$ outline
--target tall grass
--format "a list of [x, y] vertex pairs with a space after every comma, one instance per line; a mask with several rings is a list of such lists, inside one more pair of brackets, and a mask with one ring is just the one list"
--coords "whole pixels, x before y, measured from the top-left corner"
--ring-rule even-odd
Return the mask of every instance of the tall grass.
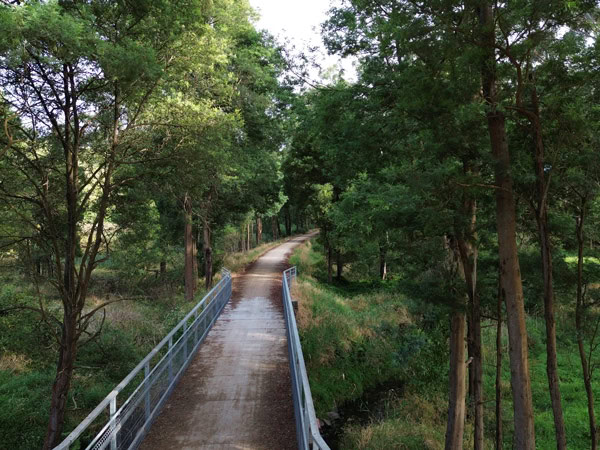
[[[300, 277], [292, 295], [299, 300], [298, 319], [309, 376], [318, 416], [323, 418], [328, 410], [360, 397], [387, 380], [398, 380], [404, 387], [402, 394], [385, 403], [382, 413], [373, 414], [370, 422], [356, 421], [345, 424], [340, 444], [341, 449], [443, 449], [447, 408], [447, 384], [448, 380], [447, 317], [435, 307], [428, 310], [426, 304], [414, 302], [398, 293], [403, 290], [391, 283], [341, 283], [333, 286], [326, 283], [326, 268], [322, 250], [315, 244], [308, 243], [296, 250], [290, 261], [299, 267]], [[568, 307], [564, 306], [557, 311], [559, 373], [568, 449], [590, 449], [586, 398], [576, 344], [572, 313]], [[536, 447], [543, 450], [556, 448], [553, 419], [546, 374], [545, 324], [542, 317], [528, 316], [527, 321], [531, 381], [535, 415]], [[485, 320], [482, 324], [485, 426], [485, 448], [493, 448], [495, 421], [496, 326], [493, 320]], [[504, 449], [512, 449], [513, 419], [508, 352], [507, 330], [504, 325], [502, 332], [503, 357], [502, 378]], [[464, 448], [472, 447], [472, 424], [469, 416], [466, 424]], [[600, 405], [600, 384], [597, 370], [592, 383], [597, 409]], [[600, 348], [593, 355], [593, 361], [600, 361]]]
[[352, 283], [329, 285], [324, 282], [326, 266], [318, 245], [309, 242], [295, 250], [289, 262], [298, 267], [300, 275], [291, 295], [300, 303], [297, 316], [317, 417], [326, 418], [329, 411], [370, 394], [385, 383], [407, 392], [423, 388], [428, 389], [428, 395], [420, 396], [409, 394], [401, 398], [386, 398], [383, 417], [373, 424], [355, 423], [347, 426], [340, 447], [345, 449], [440, 448], [438, 442], [443, 441], [445, 419], [437, 379], [447, 376], [447, 366], [438, 364], [442, 358], [435, 337], [437, 329], [427, 335], [420, 326], [420, 318], [423, 312], [416, 310], [417, 306], [397, 291], [383, 285]]
[[[101, 334], [94, 340], [80, 347], [74, 376], [68, 400], [65, 433], [72, 429], [108, 394], [197, 302], [186, 302], [179, 297], [175, 299], [125, 301], [112, 304], [106, 308], [106, 320]], [[48, 418], [51, 387], [54, 379], [58, 346], [51, 329], [42, 321], [35, 311], [19, 311], [0, 315], [0, 411], [0, 449], [15, 450], [41, 449]], [[13, 285], [5, 285], [0, 288], [0, 309], [18, 300], [20, 304], [35, 306], [37, 300], [27, 292], [27, 288]], [[88, 308], [107, 300], [93, 296], [88, 299]], [[60, 308], [57, 300], [49, 300], [49, 310]], [[91, 326], [91, 333], [100, 326], [100, 317]]]

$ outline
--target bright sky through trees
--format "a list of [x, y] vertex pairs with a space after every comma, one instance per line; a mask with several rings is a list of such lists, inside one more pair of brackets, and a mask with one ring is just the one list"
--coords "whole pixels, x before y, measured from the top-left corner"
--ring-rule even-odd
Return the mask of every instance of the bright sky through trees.
[[[327, 69], [341, 61], [341, 64], [345, 71], [345, 79], [356, 79], [356, 72], [350, 59], [341, 60], [336, 56], [329, 56], [324, 48], [320, 35], [320, 26], [327, 18], [327, 12], [332, 4], [337, 4], [337, 0], [249, 0], [252, 7], [261, 15], [256, 28], [267, 30], [281, 42], [288, 40], [295, 46], [297, 51], [306, 51], [310, 47], [319, 47], [321, 54], [316, 57], [316, 61], [321, 65], [323, 69]], [[318, 78], [319, 74], [315, 72], [312, 78]]]

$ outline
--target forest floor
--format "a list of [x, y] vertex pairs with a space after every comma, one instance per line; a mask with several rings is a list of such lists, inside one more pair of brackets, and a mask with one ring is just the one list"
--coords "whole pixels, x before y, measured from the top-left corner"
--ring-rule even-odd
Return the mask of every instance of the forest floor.
[[[299, 325], [305, 359], [318, 418], [325, 424], [322, 430], [333, 449], [443, 449], [447, 414], [448, 350], [448, 318], [432, 305], [412, 300], [393, 282], [352, 281], [344, 280], [328, 284], [326, 280], [326, 266], [321, 246], [316, 243], [308, 243], [296, 249], [289, 262], [299, 267], [299, 277], [292, 294], [299, 302]], [[568, 449], [589, 449], [586, 401], [572, 320], [565, 308], [560, 308], [557, 315], [559, 332], [558, 359]], [[556, 448], [546, 373], [545, 330], [543, 316], [528, 315], [527, 319], [531, 379], [535, 414], [536, 448], [545, 450]], [[496, 322], [486, 319], [482, 324], [485, 414], [485, 448], [493, 448], [495, 423], [495, 352]], [[510, 368], [507, 355], [507, 328], [502, 328], [503, 361], [502, 370], [502, 387], [504, 448], [512, 449], [512, 402], [510, 384]], [[466, 423], [464, 448], [472, 447], [472, 419], [469, 415]], [[596, 371], [593, 385], [596, 400], [600, 394], [600, 380]], [[600, 350], [596, 349], [592, 359], [600, 360]]]
[[[100, 336], [80, 349], [74, 378], [68, 401], [65, 435], [76, 426], [195, 305], [204, 294], [204, 289], [199, 289], [195, 301], [184, 301], [178, 270], [173, 269], [173, 275], [163, 281], [150, 277], [139, 280], [131, 277], [124, 277], [108, 265], [97, 268], [87, 303], [90, 308], [105, 301], [120, 298], [125, 300], [106, 307], [106, 319]], [[0, 440], [0, 450], [32, 450], [41, 448], [48, 418], [50, 392], [56, 369], [57, 344], [52, 334], [36, 312], [22, 311], [0, 316], [0, 415], [0, 428], [3, 434]], [[6, 264], [0, 266], [0, 309], [15, 303], [36, 306], [37, 300], [34, 287], [26, 283], [14, 266]], [[247, 252], [226, 255], [224, 264], [239, 274], [249, 265], [270, 249], [284, 241], [266, 243]], [[59, 300], [51, 288], [42, 286], [42, 293], [51, 310], [58, 312], [60, 308]]]

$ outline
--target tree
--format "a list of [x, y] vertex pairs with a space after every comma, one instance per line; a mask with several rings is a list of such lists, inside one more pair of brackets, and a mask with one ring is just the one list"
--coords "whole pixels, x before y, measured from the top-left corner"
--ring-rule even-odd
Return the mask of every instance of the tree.
[[21, 187], [3, 185], [0, 196], [3, 203], [14, 210], [21, 204], [29, 204], [36, 217], [23, 214], [19, 217], [54, 261], [54, 276], [51, 280], [62, 300], [62, 317], [54, 322], [40, 297], [40, 313], [57, 328], [56, 337], [60, 345], [56, 376], [52, 390], [50, 417], [44, 448], [52, 448], [60, 440], [67, 400], [78, 349], [92, 318], [103, 306], [90, 310], [85, 309], [89, 283], [93, 270], [105, 257], [101, 251], [105, 241], [105, 222], [112, 201], [124, 179], [115, 182], [115, 176], [124, 165], [143, 163], [150, 153], [144, 138], [144, 126], [141, 119], [170, 68], [172, 54], [186, 33], [202, 33], [203, 12], [196, 2], [157, 3], [140, 0], [132, 3], [111, 5], [100, 2], [28, 2], [20, 6], [0, 6], [0, 27], [2, 34], [11, 38], [3, 41], [0, 50], [0, 81], [5, 99], [11, 110], [21, 118], [22, 141], [12, 143], [8, 150], [9, 180], [15, 172], [21, 174], [28, 183]]

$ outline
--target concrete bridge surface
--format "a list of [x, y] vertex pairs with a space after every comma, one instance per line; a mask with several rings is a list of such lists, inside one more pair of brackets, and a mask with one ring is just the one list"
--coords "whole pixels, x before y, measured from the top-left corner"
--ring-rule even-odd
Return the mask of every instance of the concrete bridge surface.
[[291, 450], [297, 448], [285, 325], [281, 294], [281, 275], [291, 250], [314, 234], [294, 238], [267, 252], [248, 268], [246, 272], [234, 278], [232, 299], [223, 311], [142, 444], [143, 450], [206, 449], [270, 450]]

